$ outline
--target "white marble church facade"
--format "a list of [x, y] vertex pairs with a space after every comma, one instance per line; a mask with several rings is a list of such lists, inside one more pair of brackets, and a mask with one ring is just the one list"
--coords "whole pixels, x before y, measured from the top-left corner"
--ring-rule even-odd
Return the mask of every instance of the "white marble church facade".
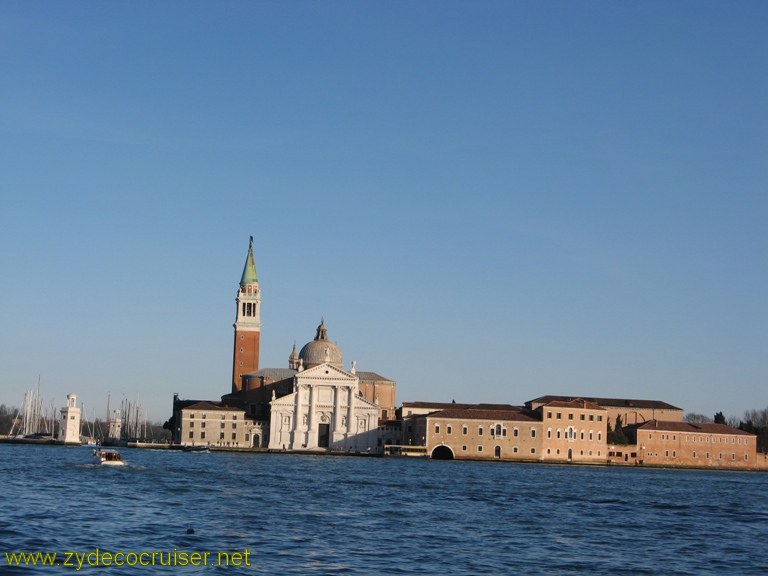
[[269, 450], [324, 450], [360, 452], [373, 450], [377, 447], [378, 435], [378, 406], [362, 397], [359, 391], [359, 381], [356, 375], [326, 362], [308, 369], [299, 371], [294, 378], [294, 392], [271, 401]]

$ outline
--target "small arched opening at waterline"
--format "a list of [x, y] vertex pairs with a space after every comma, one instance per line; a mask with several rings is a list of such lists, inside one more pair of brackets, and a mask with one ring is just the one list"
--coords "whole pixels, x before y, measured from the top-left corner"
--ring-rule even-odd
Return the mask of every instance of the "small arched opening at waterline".
[[257, 448], [261, 447], [260, 444], [260, 436], [257, 434], [253, 434], [252, 439], [252, 447]]
[[444, 445], [437, 446], [432, 452], [431, 458], [437, 460], [454, 460], [454, 455], [452, 451], [449, 447]]
[[494, 450], [494, 456], [496, 459], [500, 459], [501, 457], [501, 446], [497, 445]]

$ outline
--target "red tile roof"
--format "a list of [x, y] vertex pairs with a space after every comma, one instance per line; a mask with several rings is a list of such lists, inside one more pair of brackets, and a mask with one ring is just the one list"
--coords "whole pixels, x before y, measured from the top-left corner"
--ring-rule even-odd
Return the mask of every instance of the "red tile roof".
[[543, 407], [555, 407], [570, 408], [581, 409], [600, 410], [605, 411], [605, 408], [593, 402], [592, 402], [580, 398], [568, 401], [562, 401], [558, 400], [552, 401], [542, 406]]
[[433, 413], [426, 416], [432, 418], [476, 420], [510, 421], [539, 422], [539, 419], [525, 412], [517, 410], [484, 409], [462, 408], [451, 408]]
[[661, 431], [699, 433], [739, 435], [744, 436], [755, 436], [755, 435], [745, 431], [722, 424], [708, 423], [693, 423], [673, 421], [665, 421], [652, 420], [635, 426], [639, 430], [657, 430]]

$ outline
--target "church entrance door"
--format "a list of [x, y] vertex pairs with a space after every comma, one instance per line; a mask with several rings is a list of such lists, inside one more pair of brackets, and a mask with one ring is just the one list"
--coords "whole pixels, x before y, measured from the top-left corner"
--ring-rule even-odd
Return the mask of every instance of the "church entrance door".
[[318, 430], [318, 447], [325, 448], [329, 447], [330, 433], [330, 424], [324, 424], [320, 423]]

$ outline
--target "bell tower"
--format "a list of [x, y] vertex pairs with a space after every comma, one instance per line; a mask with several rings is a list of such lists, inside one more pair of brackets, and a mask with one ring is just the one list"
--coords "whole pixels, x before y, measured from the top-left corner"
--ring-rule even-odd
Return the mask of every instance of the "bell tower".
[[259, 349], [261, 324], [260, 319], [260, 308], [261, 298], [260, 291], [253, 254], [253, 238], [251, 235], [246, 262], [243, 271], [236, 300], [237, 306], [236, 320], [234, 326], [234, 343], [232, 385], [232, 393], [240, 392], [242, 386], [241, 375], [259, 370]]

